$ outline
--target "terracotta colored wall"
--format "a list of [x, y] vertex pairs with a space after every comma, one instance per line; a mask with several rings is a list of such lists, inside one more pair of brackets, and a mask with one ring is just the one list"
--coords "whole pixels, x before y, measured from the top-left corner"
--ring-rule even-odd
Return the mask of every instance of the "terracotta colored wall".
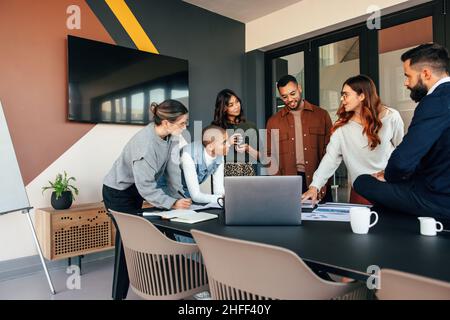
[[[95, 125], [67, 122], [67, 35], [69, 34], [110, 43], [115, 43], [88, 6], [83, 0], [0, 0], [0, 95], [25, 185], [27, 184], [91, 129]], [[78, 5], [81, 10], [81, 30], [67, 30], [66, 22], [69, 15], [66, 11], [69, 5]]]
[[402, 24], [389, 28], [384, 29], [379, 32], [379, 53], [383, 53], [418, 45], [417, 44], [429, 42], [433, 41], [433, 28], [432, 17], [425, 18]]

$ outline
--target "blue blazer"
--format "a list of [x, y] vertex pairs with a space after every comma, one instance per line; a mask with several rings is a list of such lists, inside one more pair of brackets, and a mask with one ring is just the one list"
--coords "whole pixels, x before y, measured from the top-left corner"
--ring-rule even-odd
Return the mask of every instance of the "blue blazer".
[[407, 133], [402, 142], [393, 152], [388, 162], [385, 172], [385, 179], [389, 182], [399, 182], [407, 180], [413, 180], [423, 185], [432, 192], [448, 195], [450, 196], [450, 82], [446, 82], [438, 86], [431, 94], [424, 97], [420, 102], [416, 109], [411, 123]]

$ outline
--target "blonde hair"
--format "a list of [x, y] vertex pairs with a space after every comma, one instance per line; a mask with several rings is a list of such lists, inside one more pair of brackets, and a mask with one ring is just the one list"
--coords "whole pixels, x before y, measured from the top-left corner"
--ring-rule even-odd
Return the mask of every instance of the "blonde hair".
[[202, 143], [204, 147], [205, 147], [216, 140], [217, 138], [217, 133], [220, 132], [224, 137], [226, 134], [226, 130], [223, 128], [216, 125], [209, 125], [202, 130]]

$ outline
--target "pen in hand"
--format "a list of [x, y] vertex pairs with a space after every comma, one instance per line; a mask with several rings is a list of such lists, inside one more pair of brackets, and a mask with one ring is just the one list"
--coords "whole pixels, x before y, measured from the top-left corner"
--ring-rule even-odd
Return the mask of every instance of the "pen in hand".
[[175, 209], [189, 209], [192, 203], [192, 200], [186, 197], [182, 192], [178, 190], [178, 194], [183, 198], [177, 200], [173, 206], [172, 208]]

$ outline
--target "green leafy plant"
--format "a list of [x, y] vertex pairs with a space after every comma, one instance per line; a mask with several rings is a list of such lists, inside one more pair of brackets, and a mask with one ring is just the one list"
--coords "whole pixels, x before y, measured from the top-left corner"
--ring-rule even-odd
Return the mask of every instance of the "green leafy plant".
[[59, 199], [61, 197], [62, 193], [66, 191], [70, 191], [72, 195], [73, 200], [74, 198], [74, 192], [77, 196], [78, 194], [78, 189], [69, 182], [71, 181], [75, 181], [77, 180], [73, 177], [67, 177], [67, 174], [65, 170], [64, 173], [64, 177], [62, 174], [58, 173], [54, 181], [49, 181], [50, 186], [46, 186], [42, 187], [42, 193], [47, 190], [50, 189], [54, 190], [56, 194], [56, 199]]

